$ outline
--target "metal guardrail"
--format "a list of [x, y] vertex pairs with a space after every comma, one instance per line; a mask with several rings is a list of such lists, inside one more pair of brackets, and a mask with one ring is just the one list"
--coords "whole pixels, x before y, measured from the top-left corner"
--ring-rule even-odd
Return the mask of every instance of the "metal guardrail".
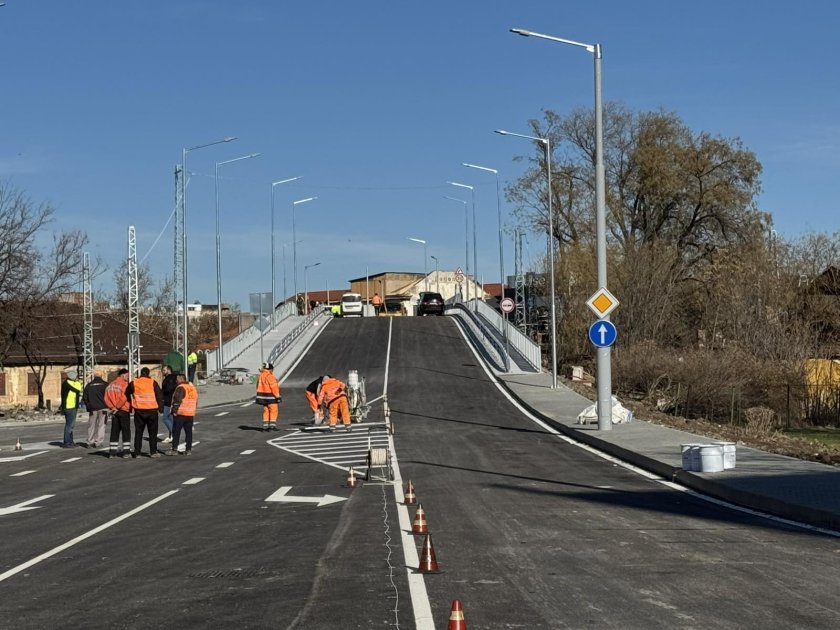
[[485, 351], [496, 364], [497, 369], [504, 370], [505, 363], [504, 358], [506, 353], [503, 347], [495, 337], [495, 336], [485, 330], [485, 326], [481, 321], [472, 311], [469, 304], [458, 303], [450, 305], [447, 310], [451, 311], [455, 311], [455, 315], [467, 326], [469, 330], [481, 345]]
[[274, 347], [269, 354], [267, 361], [273, 364], [277, 362], [278, 357], [294, 342], [315, 319], [322, 316], [331, 316], [327, 310], [317, 309], [309, 313], [306, 318], [279, 342]]
[[[231, 361], [235, 360], [245, 351], [256, 343], [260, 342], [261, 332], [257, 325], [253, 325], [235, 337], [225, 342], [222, 346], [224, 353], [225, 363], [229, 365]], [[283, 305], [275, 311], [275, 317], [276, 321], [275, 326], [285, 319], [297, 313], [296, 305], [288, 303]], [[211, 350], [206, 352], [206, 362], [208, 374], [215, 370], [210, 366], [215, 366], [218, 350]]]
[[507, 330], [509, 343], [539, 372], [541, 369], [541, 351], [540, 346], [522, 333], [517, 327], [513, 325], [504, 318], [494, 309], [482, 301], [477, 301], [477, 311], [486, 319], [503, 335], [505, 326]]

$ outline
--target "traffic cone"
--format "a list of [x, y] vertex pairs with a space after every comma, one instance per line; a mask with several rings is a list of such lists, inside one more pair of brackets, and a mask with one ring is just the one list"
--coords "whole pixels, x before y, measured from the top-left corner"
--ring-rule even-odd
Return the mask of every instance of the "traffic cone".
[[425, 513], [422, 507], [422, 503], [418, 505], [412, 527], [412, 534], [417, 535], [428, 534], [428, 529], [427, 522], [425, 517]]
[[355, 488], [358, 484], [352, 465], [349, 468], [349, 475], [346, 481], [346, 487], [351, 488]]
[[435, 573], [439, 572], [438, 564], [436, 558], [434, 548], [432, 542], [431, 535], [426, 533], [421, 554], [420, 565], [418, 571], [421, 573]]
[[404, 505], [416, 505], [416, 497], [414, 488], [413, 484], [411, 480], [409, 480], [404, 494]]
[[21, 451], [23, 450], [22, 445], [20, 441], [20, 438], [18, 438], [15, 447], [15, 451]]
[[466, 630], [467, 626], [466, 625], [461, 603], [458, 599], [452, 601], [448, 630]]

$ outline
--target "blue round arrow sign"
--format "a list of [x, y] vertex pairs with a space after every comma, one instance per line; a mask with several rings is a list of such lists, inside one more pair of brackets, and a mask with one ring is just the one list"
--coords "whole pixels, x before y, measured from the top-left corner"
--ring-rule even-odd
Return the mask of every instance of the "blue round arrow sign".
[[609, 347], [615, 343], [617, 335], [617, 330], [614, 324], [608, 320], [598, 320], [591, 325], [588, 331], [588, 336], [591, 343], [597, 347]]

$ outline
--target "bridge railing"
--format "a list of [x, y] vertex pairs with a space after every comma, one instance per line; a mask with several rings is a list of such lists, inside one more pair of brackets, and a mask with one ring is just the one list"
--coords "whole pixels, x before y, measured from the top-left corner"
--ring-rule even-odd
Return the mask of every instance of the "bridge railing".
[[279, 357], [312, 323], [317, 317], [330, 316], [330, 312], [323, 309], [315, 309], [307, 315], [307, 317], [299, 324], [277, 344], [274, 347], [269, 354], [267, 361], [273, 364], [277, 363]]
[[493, 308], [482, 301], [477, 301], [477, 311], [486, 319], [503, 335], [506, 328], [510, 345], [514, 348], [538, 371], [541, 369], [541, 353], [540, 346], [526, 336], [515, 326], [510, 323]]
[[505, 350], [493, 334], [485, 329], [485, 325], [475, 314], [471, 309], [471, 304], [458, 303], [449, 306], [448, 310], [448, 314], [457, 316], [465, 325], [470, 333], [474, 336], [485, 352], [490, 360], [495, 363], [496, 370], [504, 370], [505, 360]]

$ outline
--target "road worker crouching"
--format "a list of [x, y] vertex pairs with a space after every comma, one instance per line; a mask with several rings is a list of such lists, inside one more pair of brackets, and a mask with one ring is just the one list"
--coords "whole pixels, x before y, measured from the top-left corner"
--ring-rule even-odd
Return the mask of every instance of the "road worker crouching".
[[318, 398], [318, 403], [326, 406], [329, 413], [329, 430], [334, 432], [338, 417], [340, 414], [346, 431], [352, 431], [350, 415], [346, 393], [346, 387], [345, 383], [334, 377], [329, 377], [322, 381]]

